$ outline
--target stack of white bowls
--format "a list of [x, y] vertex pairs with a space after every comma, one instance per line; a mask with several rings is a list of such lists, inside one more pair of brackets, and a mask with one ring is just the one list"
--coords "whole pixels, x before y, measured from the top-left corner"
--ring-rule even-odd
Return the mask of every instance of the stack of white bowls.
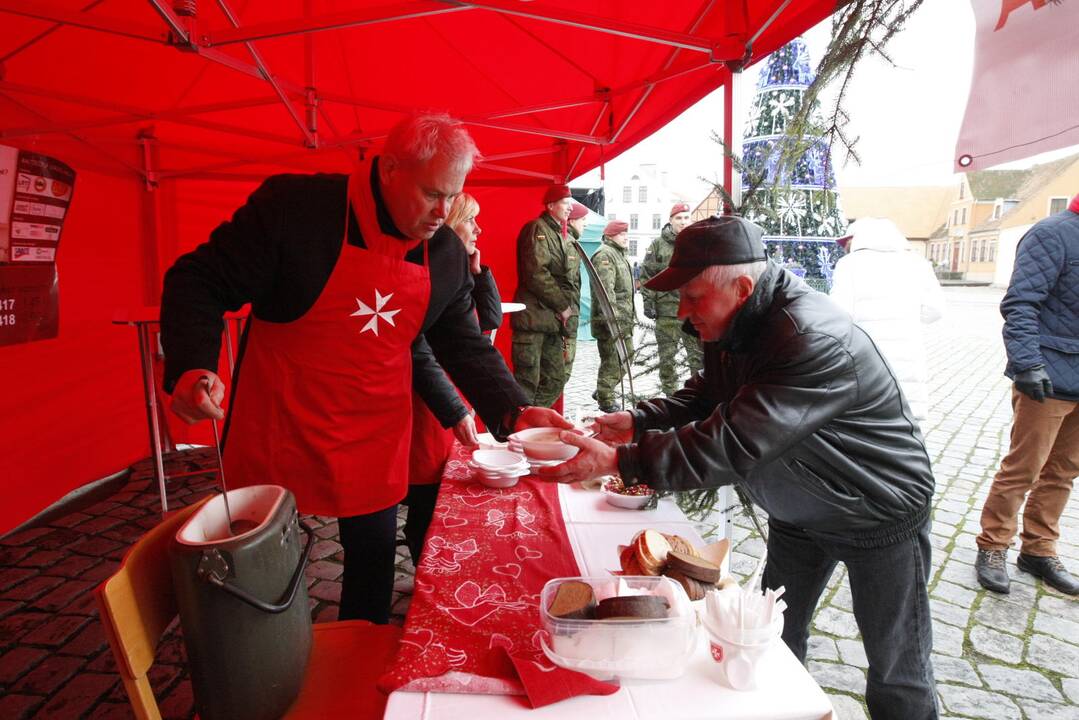
[[473, 452], [470, 466], [473, 470], [473, 475], [480, 483], [489, 487], [500, 488], [506, 488], [514, 486], [518, 481], [519, 477], [529, 474], [531, 468], [523, 455], [508, 450], [496, 449], [480, 449]]

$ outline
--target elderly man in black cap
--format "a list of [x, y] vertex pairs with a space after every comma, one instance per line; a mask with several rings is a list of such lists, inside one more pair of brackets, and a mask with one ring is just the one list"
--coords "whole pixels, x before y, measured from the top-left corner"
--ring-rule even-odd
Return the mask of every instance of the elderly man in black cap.
[[548, 478], [569, 481], [617, 473], [628, 486], [644, 482], [657, 491], [695, 490], [737, 483], [769, 516], [768, 553], [763, 582], [768, 588], [786, 587], [784, 640], [799, 659], [805, 660], [809, 624], [820, 596], [839, 561], [846, 564], [856, 618], [869, 662], [866, 699], [872, 718], [934, 718], [937, 712], [931, 663], [931, 622], [926, 584], [931, 570], [928, 532], [934, 483], [921, 434], [896, 380], [869, 337], [826, 297], [766, 258], [760, 227], [737, 217], [721, 217], [699, 221], [679, 233], [669, 268], [647, 283], [654, 290], [680, 289], [679, 317], [691, 324], [704, 343], [704, 370], [671, 397], [639, 403], [636, 409], [597, 417], [602, 442], [563, 432], [563, 440], [582, 449], [572, 461], [539, 471]]

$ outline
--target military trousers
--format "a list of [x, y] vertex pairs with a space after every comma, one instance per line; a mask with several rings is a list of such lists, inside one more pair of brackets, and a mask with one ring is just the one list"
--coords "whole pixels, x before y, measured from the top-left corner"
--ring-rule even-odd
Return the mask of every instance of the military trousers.
[[682, 378], [677, 360], [677, 355], [680, 345], [685, 348], [687, 364], [690, 376], [703, 368], [703, 356], [699, 341], [694, 337], [682, 331], [682, 321], [671, 317], [660, 317], [655, 320], [655, 333], [657, 345], [661, 386], [663, 393], [669, 396], [682, 387]]
[[[620, 397], [620, 382], [626, 373], [627, 367], [620, 362], [615, 339], [611, 338], [596, 337], [600, 360], [595, 397], [601, 408], [622, 404], [615, 402], [616, 397]], [[626, 347], [629, 359], [627, 362], [631, 361], [634, 352], [632, 336], [626, 339]]]
[[540, 407], [551, 407], [561, 394], [572, 368], [572, 358], [571, 353], [575, 353], [575, 342], [558, 333], [542, 333], [514, 330], [512, 345], [512, 358], [515, 379], [528, 397], [529, 404]]

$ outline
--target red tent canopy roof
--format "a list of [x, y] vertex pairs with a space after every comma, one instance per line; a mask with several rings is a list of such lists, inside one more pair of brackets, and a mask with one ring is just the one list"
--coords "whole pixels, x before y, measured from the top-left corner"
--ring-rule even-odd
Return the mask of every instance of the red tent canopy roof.
[[193, 18], [179, 16], [174, 8], [196, 6], [195, 0], [128, 0], [64, 1], [0, 0], [0, 142], [30, 149], [40, 147], [74, 165], [119, 174], [153, 172], [160, 178], [253, 178], [279, 171], [348, 170], [359, 150], [373, 147], [403, 114], [419, 109], [443, 110], [466, 121], [486, 159], [469, 179], [472, 184], [541, 184], [573, 178], [630, 148], [728, 79], [728, 61], [741, 59], [751, 41], [751, 62], [759, 59], [833, 12], [835, 0], [696, 0], [689, 2], [648, 3], [613, 0], [477, 0], [473, 2], [316, 0], [306, 2], [203, 0]]

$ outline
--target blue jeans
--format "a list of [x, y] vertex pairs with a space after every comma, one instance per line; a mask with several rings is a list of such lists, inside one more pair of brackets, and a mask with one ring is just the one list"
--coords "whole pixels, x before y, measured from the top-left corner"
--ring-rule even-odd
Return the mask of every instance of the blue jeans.
[[787, 524], [769, 520], [768, 556], [763, 577], [764, 588], [786, 587], [783, 599], [787, 604], [783, 640], [801, 662], [805, 662], [809, 626], [817, 603], [838, 561], [847, 568], [856, 621], [861, 633], [869, 665], [866, 693], [867, 706], [873, 720], [915, 720], [936, 718], [938, 714], [931, 661], [932, 631], [927, 589], [931, 552], [927, 521], [907, 539], [884, 547], [868, 548], [821, 538]]

